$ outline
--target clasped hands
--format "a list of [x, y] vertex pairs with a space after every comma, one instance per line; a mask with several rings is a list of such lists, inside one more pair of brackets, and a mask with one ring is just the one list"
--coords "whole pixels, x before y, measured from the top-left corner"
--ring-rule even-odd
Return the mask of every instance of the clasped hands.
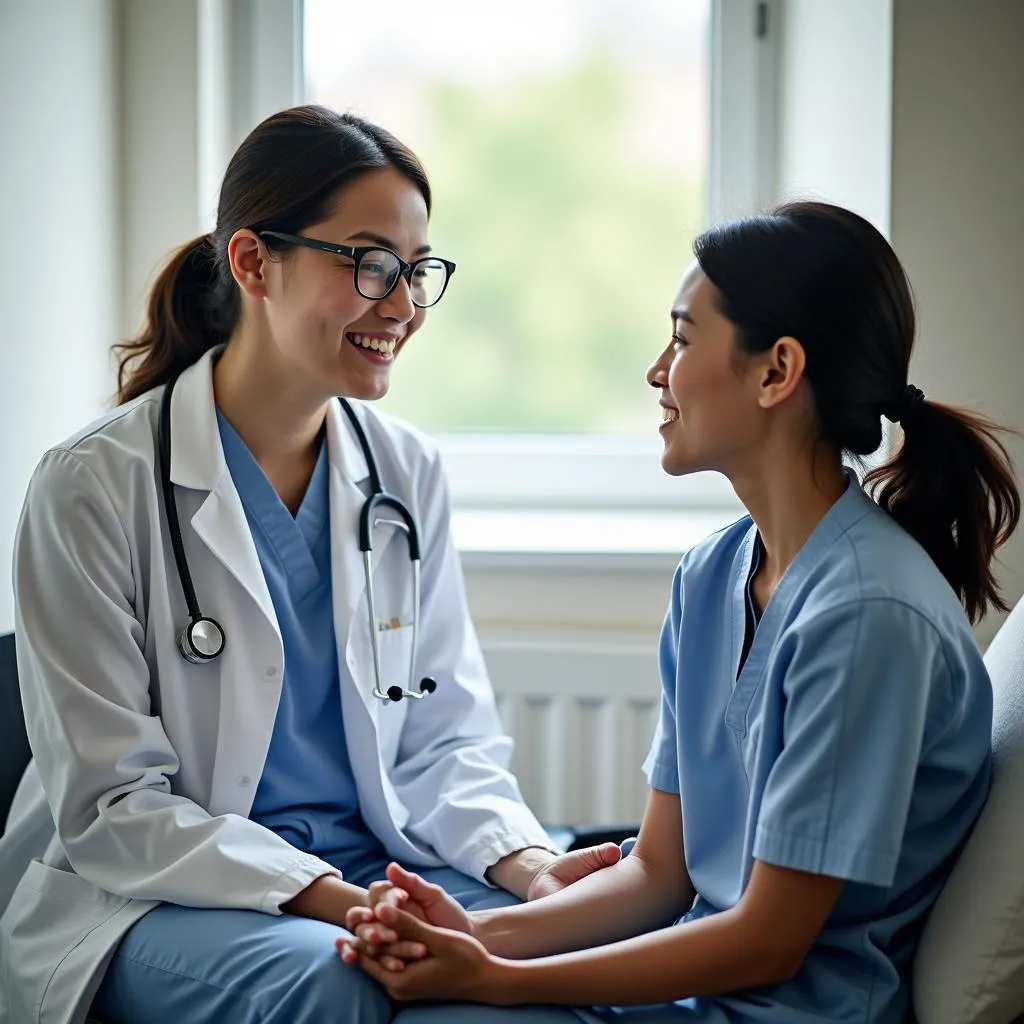
[[[394, 1000], [443, 999], [504, 1003], [503, 968], [506, 962], [488, 952], [479, 933], [479, 918], [467, 912], [441, 888], [394, 863], [388, 866], [385, 879], [369, 886], [367, 906], [352, 907], [346, 915], [346, 926], [355, 938], [338, 938], [336, 945], [344, 963], [358, 966], [380, 983]], [[549, 895], [594, 872], [617, 862], [621, 854], [613, 843], [561, 856], [537, 874], [529, 888], [528, 900]]]
[[458, 903], [437, 886], [393, 863], [387, 868], [387, 880], [374, 883], [369, 887], [368, 906], [350, 908], [345, 924], [355, 938], [339, 938], [336, 944], [344, 963], [357, 965], [375, 979], [398, 1001], [431, 998], [469, 999], [480, 986], [487, 987], [487, 973], [493, 959], [476, 936], [472, 918]]

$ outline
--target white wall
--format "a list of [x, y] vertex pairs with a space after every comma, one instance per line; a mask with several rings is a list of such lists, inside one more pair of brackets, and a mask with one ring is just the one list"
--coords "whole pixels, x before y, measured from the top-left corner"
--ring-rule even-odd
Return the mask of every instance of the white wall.
[[3, 227], [0, 264], [0, 430], [0, 632], [12, 628], [11, 550], [17, 519], [30, 473], [43, 452], [101, 412], [114, 387], [107, 352], [119, 329], [118, 285], [119, 235], [116, 62], [112, 0], [3, 0], [0, 7], [0, 133], [4, 145], [0, 168], [0, 223]]
[[[908, 271], [920, 306], [919, 340], [912, 365], [912, 379], [932, 398], [969, 405], [1019, 430], [1024, 430], [1024, 71], [1024, 4], [1016, 0], [895, 0], [892, 183], [892, 240]], [[1007, 597], [1015, 601], [1024, 590], [1024, 527], [1005, 551]], [[1024, 440], [1008, 439], [1020, 473], [1024, 475]], [[1001, 617], [993, 616], [981, 628], [983, 638], [990, 637]]]
[[199, 234], [199, 69], [197, 0], [126, 0], [119, 5], [120, 71], [123, 240], [122, 303], [121, 317], [127, 331], [136, 332], [143, 322], [145, 299], [155, 274], [172, 250]]
[[889, 225], [892, 0], [786, 0], [780, 9], [779, 102], [776, 182], [779, 198], [824, 198], [855, 210], [886, 233]]

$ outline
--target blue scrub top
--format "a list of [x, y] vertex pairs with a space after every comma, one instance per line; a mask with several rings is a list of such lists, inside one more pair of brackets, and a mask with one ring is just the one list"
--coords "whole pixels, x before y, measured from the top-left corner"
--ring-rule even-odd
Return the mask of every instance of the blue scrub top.
[[383, 847], [363, 823], [343, 728], [332, 600], [329, 513], [329, 470], [326, 441], [322, 444], [317, 463], [297, 514], [294, 519], [239, 435], [218, 410], [218, 423], [226, 462], [245, 512], [282, 635], [284, 654], [282, 690], [267, 758], [249, 817], [278, 834], [297, 848], [325, 859], [344, 873], [370, 861], [379, 862], [384, 856]]
[[748, 516], [689, 551], [678, 568], [660, 646], [663, 693], [658, 732], [644, 768], [653, 788], [681, 795], [686, 864], [698, 895], [686, 921], [730, 908], [741, 898], [755, 860], [848, 880], [823, 932], [794, 980], [751, 994], [682, 1002], [698, 1019], [797, 1024], [824, 1020], [879, 1024], [903, 1024], [909, 1001], [908, 970], [919, 929], [984, 802], [989, 787], [992, 698], [990, 682], [969, 623], [957, 598], [924, 550], [865, 494], [851, 472], [848, 489], [822, 519], [779, 583], [758, 624], [745, 662], [739, 671], [748, 611], [748, 587], [760, 540]]

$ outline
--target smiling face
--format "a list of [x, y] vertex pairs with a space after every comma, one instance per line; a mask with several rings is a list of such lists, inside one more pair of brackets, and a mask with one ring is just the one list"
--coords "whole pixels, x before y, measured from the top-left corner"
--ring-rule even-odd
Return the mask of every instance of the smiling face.
[[718, 311], [714, 286], [705, 275], [696, 261], [686, 270], [671, 310], [672, 334], [669, 343], [648, 371], [647, 382], [660, 390], [664, 419], [660, 429], [664, 444], [662, 467], [673, 476], [705, 470], [718, 470], [728, 474], [737, 461], [755, 449], [764, 429], [763, 390], [760, 383], [766, 376], [766, 358], [741, 354], [736, 343], [736, 328]]
[[[235, 258], [244, 272], [252, 271], [251, 261], [259, 261], [259, 286], [242, 288], [254, 302], [253, 312], [261, 323], [261, 345], [284, 384], [300, 385], [324, 398], [337, 395], [372, 401], [388, 391], [392, 364], [406, 343], [424, 321], [426, 311], [413, 305], [407, 281], [402, 277], [390, 295], [378, 300], [365, 299], [355, 288], [353, 258], [297, 245], [284, 259], [268, 257], [265, 245], [250, 232], [238, 233], [243, 239]], [[392, 166], [361, 175], [341, 190], [330, 217], [305, 227], [300, 233], [309, 238], [356, 247], [383, 246], [409, 263], [430, 251], [427, 240], [428, 218], [425, 200], [416, 185]]]

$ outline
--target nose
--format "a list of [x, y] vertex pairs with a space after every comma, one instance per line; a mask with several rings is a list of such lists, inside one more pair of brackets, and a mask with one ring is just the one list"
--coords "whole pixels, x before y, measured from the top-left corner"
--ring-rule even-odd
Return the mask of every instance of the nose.
[[408, 323], [415, 316], [416, 308], [412, 301], [409, 281], [405, 275], [400, 275], [399, 279], [394, 288], [385, 298], [378, 300], [377, 309], [382, 316], [402, 324]]
[[671, 362], [671, 348], [667, 346], [650, 366], [646, 374], [647, 383], [653, 388], [662, 389], [668, 387], [668, 373]]

